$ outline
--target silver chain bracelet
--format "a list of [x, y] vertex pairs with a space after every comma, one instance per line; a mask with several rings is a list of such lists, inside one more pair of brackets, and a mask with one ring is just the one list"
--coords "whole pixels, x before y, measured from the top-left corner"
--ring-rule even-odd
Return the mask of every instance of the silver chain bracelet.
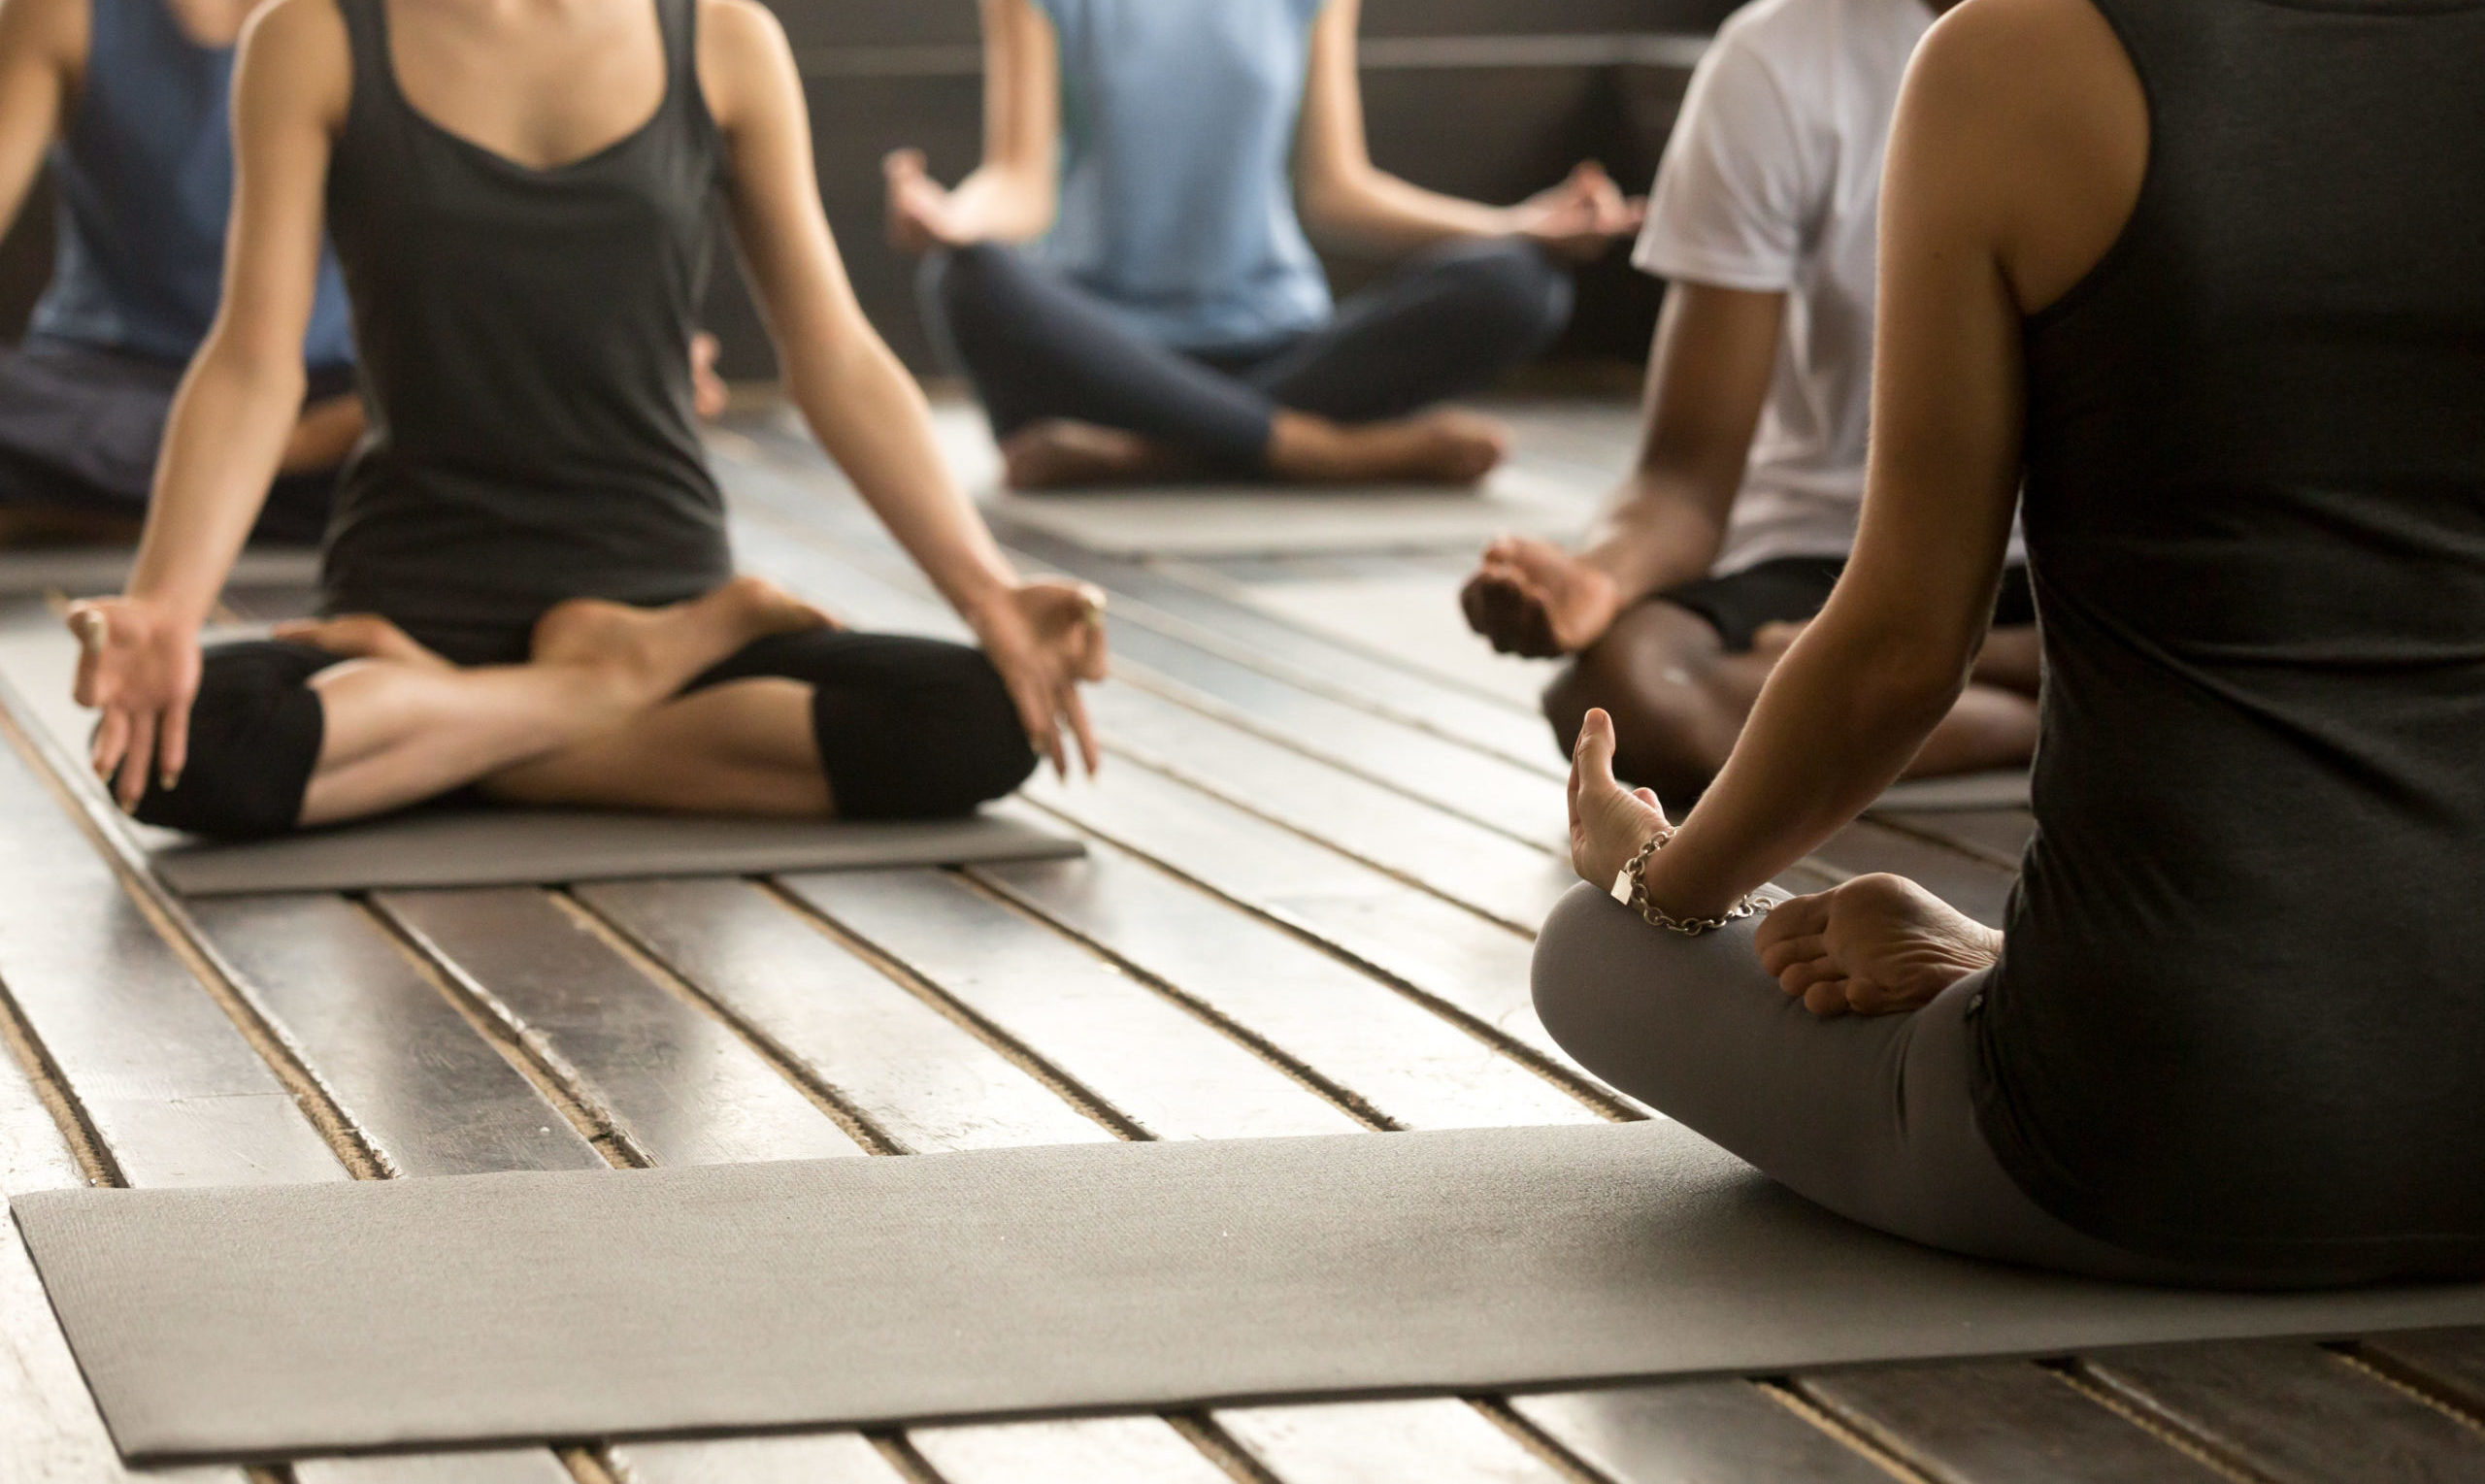
[[1731, 922], [1756, 914], [1763, 906], [1760, 892], [1748, 893], [1718, 916], [1706, 918], [1674, 918], [1653, 906], [1647, 898], [1644, 876], [1645, 864], [1656, 851], [1671, 841], [1674, 833], [1669, 829], [1653, 836], [1617, 874], [1609, 892], [1616, 902], [1637, 911], [1648, 924], [1687, 937], [1697, 937], [1723, 928]]

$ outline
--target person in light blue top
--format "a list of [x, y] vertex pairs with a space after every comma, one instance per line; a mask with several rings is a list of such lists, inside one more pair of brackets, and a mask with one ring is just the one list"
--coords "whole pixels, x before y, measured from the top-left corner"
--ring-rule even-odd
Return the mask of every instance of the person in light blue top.
[[[1587, 258], [1638, 225], [1640, 212], [1594, 164], [1516, 207], [1493, 208], [1420, 189], [1375, 168], [1366, 149], [1356, 51], [1359, 0], [981, 0], [987, 59], [984, 162], [953, 189], [930, 180], [919, 152], [902, 149], [887, 160], [891, 240], [923, 254], [926, 316], [978, 391], [1018, 488], [1202, 475], [1248, 476], [1289, 480], [1475, 480], [1497, 464], [1507, 440], [1491, 421], [1435, 404], [1481, 388], [1560, 332], [1572, 304], [1564, 258]], [[1400, 260], [1380, 283], [1335, 305], [1307, 229]]]
[[[233, 166], [229, 122], [234, 47], [253, 0], [10, 0], [0, 8], [0, 222], [15, 216], [48, 152], [58, 208], [54, 273], [20, 346], [0, 351], [0, 536], [133, 534], [144, 511], [163, 427], [182, 371], [208, 333], [219, 302]], [[324, 262], [304, 352], [312, 389], [258, 532], [266, 538], [310, 542], [322, 528], [335, 471], [363, 431], [346, 296], [333, 260]]]

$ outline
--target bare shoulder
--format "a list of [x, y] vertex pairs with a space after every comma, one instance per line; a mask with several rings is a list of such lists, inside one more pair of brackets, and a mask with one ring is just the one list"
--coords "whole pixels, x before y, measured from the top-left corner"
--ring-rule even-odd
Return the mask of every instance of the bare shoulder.
[[791, 88], [799, 96], [799, 80], [788, 40], [776, 15], [757, 0], [697, 0], [697, 68], [703, 93], [717, 123], [731, 132], [737, 121], [783, 101], [779, 96]]
[[70, 82], [83, 75], [90, 34], [89, 0], [0, 0], [0, 68], [14, 69], [26, 66], [49, 67]]
[[350, 99], [352, 71], [349, 35], [335, 0], [272, 0], [249, 16], [238, 44], [235, 85], [243, 109], [259, 116], [299, 117], [307, 114], [332, 128], [341, 124]]
[[1938, 179], [1943, 211], [1973, 228], [1997, 251], [2024, 312], [2051, 302], [2102, 256], [2134, 210], [2149, 152], [2148, 108], [2139, 81], [2111, 25], [2089, 0], [1966, 0], [1928, 31], [1909, 69], [1893, 142], [1893, 177], [1905, 175], [1921, 199]]
[[1910, 72], [1909, 88], [1949, 104], [1977, 108], [1993, 115], [2029, 115], [2049, 109], [2065, 95], [2093, 94], [2118, 70], [2128, 74], [2128, 63], [2108, 22], [2089, 0], [1965, 0], [1937, 21], [1919, 46]]

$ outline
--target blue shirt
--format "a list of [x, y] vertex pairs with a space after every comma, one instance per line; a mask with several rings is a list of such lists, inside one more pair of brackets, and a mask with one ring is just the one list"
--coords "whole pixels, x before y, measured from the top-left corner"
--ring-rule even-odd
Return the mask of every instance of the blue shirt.
[[1329, 287], [1295, 213], [1292, 163], [1308, 71], [1311, 27], [1326, 0], [1038, 0], [1058, 33], [1065, 143], [1058, 220], [1038, 250], [1077, 282], [1116, 306], [1140, 333], [1181, 349], [1213, 350], [1265, 346], [1322, 324], [1333, 311]]
[[[59, 209], [54, 275], [30, 322], [30, 334], [170, 361], [187, 361], [204, 339], [218, 307], [233, 174], [230, 111], [234, 49], [200, 47], [181, 31], [159, 0], [90, 0], [90, 48], [75, 117], [50, 155]], [[346, 296], [333, 259], [323, 251], [315, 306], [305, 342], [306, 365], [322, 369], [351, 363], [352, 347]]]

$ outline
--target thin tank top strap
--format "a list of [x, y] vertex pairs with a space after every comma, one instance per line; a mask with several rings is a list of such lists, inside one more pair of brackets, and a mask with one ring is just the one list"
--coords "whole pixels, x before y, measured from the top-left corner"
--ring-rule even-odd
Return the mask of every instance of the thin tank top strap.
[[697, 16], [700, 0], [654, 0], [667, 65], [667, 110], [691, 123], [695, 132], [705, 132], [712, 125], [698, 77]]
[[369, 119], [398, 101], [389, 52], [385, 0], [333, 0], [347, 30], [350, 60], [351, 90], [348, 113], [348, 128], [358, 118]]

